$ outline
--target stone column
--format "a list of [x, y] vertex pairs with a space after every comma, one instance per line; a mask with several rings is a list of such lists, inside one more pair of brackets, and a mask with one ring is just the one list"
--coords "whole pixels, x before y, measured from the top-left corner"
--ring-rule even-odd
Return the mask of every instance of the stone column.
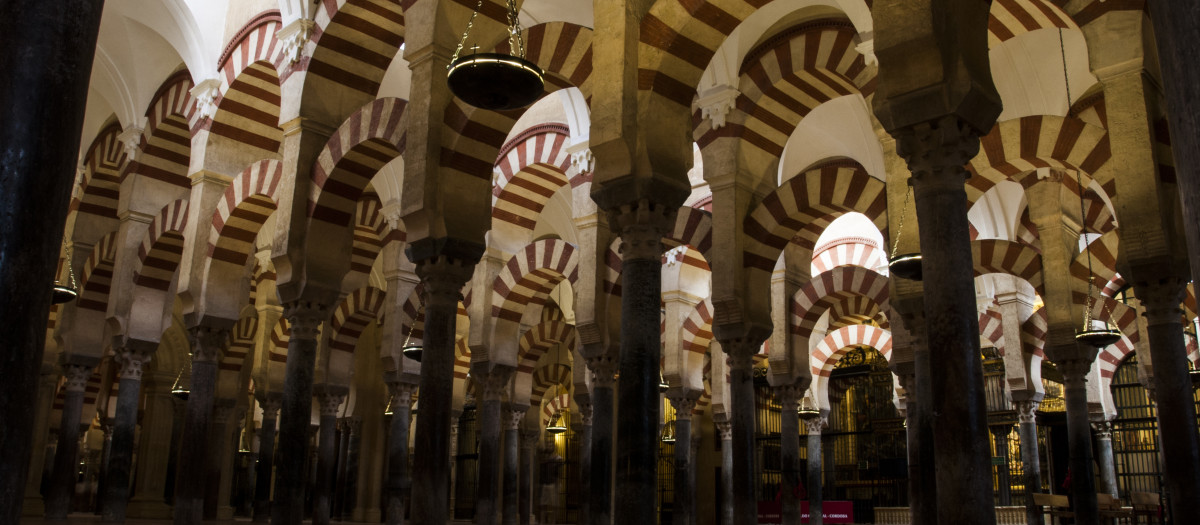
[[290, 332], [278, 435], [279, 463], [276, 469], [271, 524], [276, 525], [291, 525], [300, 523], [304, 516], [304, 490], [307, 478], [305, 468], [308, 451], [313, 391], [313, 379], [320, 324], [329, 317], [325, 305], [305, 300], [296, 300], [285, 305], [284, 317], [288, 320]]
[[146, 348], [151, 345], [137, 345], [115, 350], [115, 360], [119, 367], [119, 389], [116, 401], [113, 435], [106, 475], [105, 490], [101, 502], [103, 520], [109, 522], [124, 522], [130, 489], [134, 439], [137, 423], [137, 416], [143, 367], [149, 360], [154, 348]]
[[1092, 423], [1097, 455], [1097, 461], [1100, 472], [1101, 485], [1100, 489], [1105, 493], [1118, 497], [1118, 488], [1113, 454], [1112, 439], [1112, 422], [1107, 420], [1101, 420]]
[[503, 501], [502, 524], [507, 525], [517, 525], [518, 521], [519, 500], [519, 465], [518, 461], [520, 452], [519, 435], [520, 425], [529, 407], [514, 406], [505, 415], [505, 419], [503, 471]]
[[332, 499], [332, 515], [339, 520], [349, 515], [348, 509], [349, 505], [346, 490], [348, 475], [347, 469], [349, 446], [349, 419], [344, 419], [337, 424], [337, 439], [336, 486]]
[[[580, 441], [580, 465], [579, 469], [580, 483], [580, 509], [581, 523], [587, 523], [591, 508], [590, 493], [592, 457], [593, 405], [588, 397], [587, 401], [577, 399], [576, 406], [579, 416], [580, 430], [575, 434]], [[523, 476], [522, 487], [531, 486], [527, 478]], [[521, 525], [527, 525], [527, 521], [523, 521]], [[535, 446], [536, 442], [529, 445]]]
[[176, 398], [169, 393], [176, 376], [168, 371], [160, 371], [143, 380], [146, 385], [145, 406], [138, 442], [135, 491], [126, 509], [128, 517], [155, 519], [170, 519], [172, 510], [165, 502], [168, 465], [173, 451], [170, 445], [174, 426]]
[[25, 486], [25, 494], [23, 504], [23, 515], [28, 516], [42, 516], [45, 512], [41, 486], [47, 465], [47, 453], [50, 443], [50, 435], [49, 431], [51, 415], [60, 371], [55, 367], [44, 365], [41, 372], [36, 401], [36, 412], [33, 420], [32, 429], [33, 438], [28, 465], [29, 470]]
[[424, 286], [425, 320], [424, 348], [421, 366], [420, 399], [420, 416], [417, 420], [415, 440], [416, 453], [412, 477], [419, 482], [412, 489], [412, 522], [420, 524], [440, 524], [448, 522], [450, 476], [448, 467], [450, 463], [449, 444], [452, 411], [455, 332], [458, 301], [462, 299], [461, 289], [471, 276], [474, 263], [467, 263], [444, 257], [418, 261], [417, 272]]
[[989, 451], [972, 259], [964, 182], [969, 175], [964, 166], [979, 150], [978, 135], [969, 124], [952, 115], [895, 131], [897, 151], [909, 164], [918, 221], [924, 275], [937, 276], [937, 285], [924, 288], [927, 345], [937, 363], [938, 373], [931, 376], [932, 398], [938, 403], [933, 425], [938, 499], [956, 504], [938, 506], [938, 523], [991, 523], [995, 521], [991, 484]]
[[347, 520], [362, 521], [353, 517], [358, 507], [358, 493], [359, 469], [361, 457], [363, 419], [359, 415], [347, 419], [348, 439], [346, 463], [345, 506], [343, 510], [343, 519]]
[[807, 432], [807, 471], [808, 482], [807, 491], [809, 499], [809, 525], [821, 525], [823, 521], [823, 488], [822, 465], [823, 461], [822, 440], [822, 429], [827, 423], [827, 418], [823, 416], [812, 416], [804, 419]]
[[0, 367], [0, 419], [9, 431], [0, 433], [0, 500], [0, 522], [16, 524], [21, 514], [23, 490], [28, 471], [39, 371], [42, 365], [50, 294], [73, 182], [103, 0], [75, 0], [54, 3], [30, 2], [6, 3], [0, 29], [6, 40], [0, 48], [0, 68], [13, 78], [0, 87], [0, 104], [5, 113], [0, 132], [0, 178], [5, 186], [0, 198], [0, 252], [0, 287], [7, 299], [0, 303], [0, 339], [6, 347]]
[[786, 525], [798, 525], [801, 521], [801, 510], [797, 492], [799, 485], [799, 417], [797, 413], [798, 400], [804, 392], [795, 385], [784, 385], [776, 388], [776, 397], [781, 405], [781, 421], [780, 425], [781, 439], [781, 468], [782, 522]]
[[[900, 323], [893, 322], [894, 333], [906, 340], [901, 344], [893, 344], [893, 367], [905, 392], [905, 408], [908, 470], [909, 476], [909, 500], [911, 524], [935, 523], [937, 514], [937, 472], [934, 460], [933, 415], [928, 399], [932, 398], [930, 379], [932, 372], [930, 368], [931, 353], [924, 338], [925, 326], [923, 305], [918, 298], [904, 301], [905, 305], [896, 309]], [[911, 362], [898, 359], [901, 354], [911, 354]], [[893, 300], [893, 306], [899, 306], [900, 300]]]
[[274, 459], [277, 416], [281, 405], [281, 395], [277, 393], [259, 394], [257, 401], [263, 412], [262, 424], [260, 431], [258, 461], [256, 465], [253, 522], [267, 522], [270, 518], [272, 479]]
[[721, 525], [734, 525], [734, 511], [733, 502], [734, 496], [733, 471], [732, 423], [727, 421], [716, 421], [715, 425], [721, 441], [721, 472], [720, 487], [723, 506], [719, 509]]
[[235, 401], [231, 399], [215, 399], [211, 418], [208, 445], [208, 450], [206, 454], [206, 480], [203, 504], [203, 520], [210, 521], [216, 519], [222, 473], [229, 468], [225, 463], [225, 457], [229, 441], [226, 429], [234, 410]]
[[509, 375], [494, 369], [489, 371], [480, 370], [473, 373], [483, 390], [478, 412], [479, 447], [478, 458], [478, 482], [476, 490], [476, 506], [475, 523], [482, 525], [496, 525], [500, 497], [501, 437], [501, 410], [502, 398], [507, 387]]
[[232, 519], [234, 512], [231, 502], [231, 492], [236, 463], [237, 442], [241, 432], [240, 422], [244, 416], [244, 408], [239, 408], [235, 399], [218, 400], [218, 407], [214, 412], [214, 419], [216, 430], [213, 434], [213, 453], [210, 459], [208, 492], [206, 493], [205, 520], [225, 520]]
[[[536, 447], [542, 431], [538, 427], [522, 430], [520, 434], [521, 441], [520, 460], [519, 503], [520, 507], [518, 511], [520, 525], [530, 525], [533, 514], [534, 463], [536, 462]], [[586, 504], [587, 490], [581, 487], [582, 500], [581, 504]], [[586, 523], [587, 515], [581, 510], [580, 523]], [[581, 444], [581, 455], [586, 455], [588, 449]]]
[[674, 449], [674, 510], [672, 516], [672, 525], [694, 525], [696, 521], [695, 510], [695, 487], [692, 474], [693, 466], [693, 458], [691, 454], [692, 433], [691, 428], [693, 411], [700, 391], [689, 391], [679, 388], [672, 388], [667, 395], [675, 409], [675, 431], [676, 443]]
[[63, 365], [63, 374], [66, 380], [63, 405], [50, 487], [47, 492], [45, 502], [46, 520], [65, 520], [70, 510], [75, 488], [75, 483], [78, 455], [80, 424], [84, 394], [88, 378], [92, 375], [94, 366], [67, 363]]
[[614, 411], [614, 390], [616, 363], [611, 356], [588, 358], [587, 364], [592, 373], [592, 402], [593, 412], [591, 458], [591, 475], [589, 485], [589, 513], [587, 517], [589, 525], [612, 525], [612, 483]]
[[[1099, 525], [1099, 517], [1092, 454], [1091, 434], [1087, 401], [1086, 378], [1097, 351], [1090, 348], [1091, 359], [1083, 358], [1060, 360], [1057, 364], [1064, 377], [1064, 395], [1066, 404], [1068, 435], [1070, 454], [1069, 464], [1071, 481], [1072, 509], [1075, 514], [1075, 523], [1081, 525]], [[1085, 345], [1079, 344], [1081, 350], [1085, 349]]]
[[325, 385], [318, 390], [318, 400], [320, 408], [318, 447], [318, 458], [316, 488], [313, 498], [313, 510], [312, 521], [314, 525], [329, 525], [331, 508], [330, 501], [334, 483], [336, 455], [336, 429], [338, 412], [346, 398], [346, 388]]
[[[1163, 277], [1156, 281], [1148, 282], [1134, 280], [1134, 289], [1144, 308], [1153, 367], [1153, 379], [1158, 415], [1162, 456], [1167, 459], [1164, 466], [1164, 482], [1172, 516], [1179, 520], [1186, 516], [1200, 516], [1200, 435], [1197, 428], [1195, 405], [1192, 398], [1193, 386], [1186, 365], [1187, 352], [1182, 332], [1182, 314], [1180, 308], [1186, 283], [1183, 279]], [[1167, 275], [1165, 271], [1156, 272], [1134, 271], [1135, 275]]]
[[209, 446], [210, 424], [214, 403], [220, 353], [228, 340], [228, 330], [200, 325], [189, 330], [192, 341], [192, 375], [191, 390], [188, 396], [176, 471], [174, 510], [174, 525], [198, 525], [202, 520], [203, 516]]
[[453, 411], [452, 415], [450, 431], [449, 460], [449, 468], [450, 472], [448, 489], [449, 493], [448, 509], [452, 517], [455, 506], [455, 493], [457, 470], [457, 458], [459, 442], [459, 431], [461, 411]]
[[388, 436], [388, 462], [386, 492], [387, 525], [403, 525], [405, 521], [405, 499], [411, 487], [411, 481], [408, 471], [408, 459], [409, 455], [408, 444], [411, 415], [412, 397], [416, 390], [416, 384], [397, 381], [388, 384], [391, 395], [392, 416]]
[[1017, 401], [1013, 403], [1018, 415], [1022, 469], [1024, 478], [1027, 525], [1043, 525], [1043, 516], [1042, 509], [1033, 502], [1033, 493], [1042, 493], [1041, 486], [1040, 457], [1036, 421], [1036, 412], [1040, 403], [1040, 398]]
[[622, 285], [619, 369], [622, 380], [618, 383], [616, 499], [621, 503], [614, 508], [614, 522], [624, 525], [653, 522], [657, 507], [657, 461], [659, 441], [658, 432], [660, 401], [658, 387], [661, 351], [661, 328], [660, 324], [662, 255], [664, 251], [662, 238], [674, 224], [677, 208], [643, 199], [609, 210], [609, 224], [621, 237], [620, 252], [622, 258], [621, 281]]
[[733, 481], [733, 493], [734, 522], [740, 525], [755, 523], [757, 518], [757, 499], [755, 493], [755, 478], [756, 474], [755, 461], [755, 395], [752, 375], [752, 357], [761, 344], [747, 341], [721, 341], [721, 345], [728, 352], [729, 382], [731, 407], [729, 408], [732, 427]]
[[1011, 505], [1011, 485], [1008, 459], [1008, 437], [1011, 431], [1011, 424], [1005, 425], [994, 426], [990, 428], [995, 441], [995, 446], [998, 457], [1003, 457], [1004, 461], [998, 468], [997, 484], [999, 484], [998, 501], [998, 506], [1007, 506]]

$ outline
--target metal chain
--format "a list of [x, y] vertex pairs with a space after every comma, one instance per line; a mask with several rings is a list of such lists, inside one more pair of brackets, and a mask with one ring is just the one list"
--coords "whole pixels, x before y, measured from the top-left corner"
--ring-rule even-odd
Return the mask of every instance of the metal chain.
[[904, 204], [902, 208], [897, 229], [894, 237], [892, 249], [889, 258], [895, 258], [898, 251], [898, 247], [903, 230], [905, 217], [911, 193], [911, 185], [909, 182], [907, 191], [906, 189]]
[[[1086, 238], [1086, 227], [1081, 226], [1081, 235], [1084, 235], [1085, 243], [1083, 249], [1087, 255], [1088, 267], [1087, 281], [1088, 285], [1087, 300], [1084, 321], [1084, 330], [1090, 330], [1092, 318], [1091, 316], [1094, 303], [1093, 293], [1094, 289], [1094, 275], [1092, 269], [1092, 256]], [[1079, 194], [1080, 210], [1081, 214], [1080, 217], [1081, 225], [1085, 220], [1086, 215], [1085, 211], [1083, 178], [1082, 173], [1077, 173], [1077, 183]]]
[[1059, 28], [1060, 52], [1064, 75], [1064, 80], [1066, 92], [1067, 114], [1069, 116], [1071, 115], [1072, 103], [1071, 90], [1070, 90], [1068, 70], [1065, 54], [1065, 47], [1063, 35], [1063, 29]]
[[509, 40], [510, 48], [514, 56], [521, 58], [525, 58], [525, 51], [521, 27], [519, 20], [519, 12], [516, 6], [516, 0], [507, 0], [507, 4], [509, 28]]
[[483, 0], [479, 0], [468, 21], [466, 28], [461, 37], [456, 49], [451, 58], [450, 62], [447, 66], [447, 70], [458, 59], [464, 46], [470, 32], [473, 26], [473, 23], [482, 5]]

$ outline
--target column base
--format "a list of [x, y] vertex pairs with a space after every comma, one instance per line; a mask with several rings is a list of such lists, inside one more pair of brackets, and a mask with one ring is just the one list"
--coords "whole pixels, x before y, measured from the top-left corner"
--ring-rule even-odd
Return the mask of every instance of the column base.
[[382, 511], [379, 509], [372, 508], [367, 510], [363, 513], [362, 520], [359, 521], [364, 521], [368, 523], [378, 523], [382, 521]]
[[233, 520], [235, 513], [235, 509], [231, 506], [221, 506], [217, 508], [216, 520]]
[[39, 517], [43, 516], [45, 511], [43, 498], [40, 496], [25, 496], [22, 506], [22, 515], [29, 517]]
[[129, 518], [156, 519], [171, 519], [173, 515], [173, 507], [162, 501], [148, 500], [140, 500], [134, 499], [127, 504], [126, 515]]

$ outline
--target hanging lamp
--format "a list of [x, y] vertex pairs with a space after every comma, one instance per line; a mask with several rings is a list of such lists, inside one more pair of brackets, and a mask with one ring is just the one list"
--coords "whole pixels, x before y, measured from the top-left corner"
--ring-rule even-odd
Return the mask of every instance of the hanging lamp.
[[474, 107], [490, 110], [509, 110], [527, 107], [544, 94], [544, 73], [540, 67], [525, 59], [525, 48], [515, 0], [507, 0], [507, 10], [510, 53], [476, 53], [477, 46], [473, 46], [470, 54], [460, 55], [484, 0], [479, 0], [448, 66], [447, 86], [455, 96]]
[[660, 393], [664, 393], [668, 391], [669, 387], [669, 383], [665, 379], [660, 369], [660, 374], [658, 388]]
[[75, 299], [78, 295], [78, 287], [73, 270], [71, 251], [71, 245], [64, 240], [65, 253], [64, 256], [64, 263], [67, 268], [67, 278], [66, 282], [59, 282], [57, 278], [53, 286], [52, 304], [62, 304]]
[[911, 193], [911, 180], [906, 191], [904, 203], [902, 208], [898, 226], [894, 239], [892, 249], [888, 261], [889, 271], [893, 274], [906, 279], [917, 281], [922, 281], [922, 257], [920, 252], [897, 255], [900, 237], [903, 231], [905, 215], [907, 211]]
[[564, 420], [560, 412], [556, 412], [550, 419], [547, 424], [546, 431], [551, 434], [561, 434], [567, 431]]
[[664, 443], [674, 443], [676, 440], [675, 419], [671, 419], [664, 424], [663, 432], [661, 440]]
[[417, 362], [421, 362], [424, 347], [420, 344], [411, 344], [411, 337], [412, 333], [415, 329], [415, 325], [417, 318], [421, 316], [424, 306], [422, 302], [417, 313], [413, 318], [401, 350], [402, 355], [407, 358]]
[[180, 369], [174, 382], [171, 389], [171, 394], [180, 400], [187, 401], [190, 394], [191, 370], [191, 353], [189, 352], [187, 360]]
[[811, 398], [806, 396], [800, 400], [800, 401], [797, 405], [797, 415], [801, 418], [807, 418], [819, 416], [820, 411]]

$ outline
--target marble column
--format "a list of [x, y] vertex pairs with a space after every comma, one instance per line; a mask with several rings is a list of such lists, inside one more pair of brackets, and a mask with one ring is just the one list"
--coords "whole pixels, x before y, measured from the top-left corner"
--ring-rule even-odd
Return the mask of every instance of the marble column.
[[313, 510], [312, 521], [314, 525], [328, 525], [330, 521], [330, 500], [334, 483], [336, 455], [336, 429], [338, 412], [346, 398], [346, 388], [324, 385], [318, 390], [318, 399], [320, 410], [316, 490], [313, 499]]
[[[579, 478], [581, 499], [580, 508], [581, 523], [585, 523], [590, 514], [591, 502], [589, 497], [590, 491], [592, 460], [593, 405], [588, 397], [587, 400], [577, 400], [576, 405], [579, 416], [580, 430], [575, 434], [580, 443]], [[527, 478], [523, 477], [522, 485], [523, 489], [528, 485], [532, 487]], [[521, 525], [528, 525], [527, 521], [523, 521]], [[536, 442], [529, 444], [535, 446]]]
[[337, 442], [336, 487], [332, 499], [332, 514], [334, 518], [340, 519], [348, 516], [348, 496], [346, 490], [348, 478], [348, 472], [347, 468], [349, 448], [349, 418], [339, 421], [337, 428]]
[[695, 487], [692, 474], [694, 467], [691, 444], [692, 440], [692, 417], [696, 402], [701, 392], [674, 388], [668, 391], [667, 396], [675, 409], [675, 432], [676, 442], [674, 448], [674, 509], [672, 515], [672, 525], [694, 525], [696, 521], [695, 510]]
[[518, 521], [519, 501], [520, 492], [519, 487], [520, 424], [529, 408], [528, 406], [514, 406], [504, 414], [504, 428], [503, 487], [503, 500], [502, 521], [503, 525], [517, 525]]
[[733, 502], [734, 497], [732, 427], [731, 422], [727, 421], [716, 421], [715, 425], [721, 442], [721, 471], [720, 488], [722, 496], [721, 500], [722, 504], [719, 510], [720, 525], [735, 525]]
[[0, 418], [11, 431], [0, 433], [0, 502], [0, 523], [17, 523], [22, 510], [23, 489], [28, 472], [39, 371], [42, 366], [51, 290], [75, 174], [91, 71], [104, 0], [71, 0], [63, 2], [8, 2], [0, 28], [6, 43], [0, 47], [0, 68], [11, 78], [0, 87], [0, 105], [5, 111], [0, 127], [0, 174], [4, 191], [0, 193], [0, 264], [0, 286], [7, 299], [0, 303], [0, 339], [6, 346], [0, 364]]
[[[1063, 360], [1056, 363], [1064, 378], [1064, 395], [1066, 403], [1068, 437], [1070, 454], [1069, 466], [1071, 483], [1072, 507], [1075, 517], [1075, 523], [1079, 525], [1098, 525], [1100, 521], [1097, 501], [1092, 452], [1091, 434], [1087, 401], [1086, 378], [1096, 354], [1095, 349], [1091, 349], [1092, 359], [1079, 359]], [[1086, 347], [1080, 343], [1078, 347]]]
[[509, 375], [496, 370], [472, 372], [483, 391], [478, 412], [478, 480], [476, 490], [475, 522], [479, 525], [496, 525], [499, 508], [501, 469], [501, 442], [502, 398], [508, 384]]
[[387, 525], [403, 525], [405, 521], [405, 499], [411, 487], [411, 481], [408, 470], [409, 451], [408, 447], [412, 400], [417, 385], [409, 383], [396, 381], [387, 383], [391, 394], [392, 415], [388, 437], [388, 463], [386, 489], [386, 513]]
[[165, 501], [168, 465], [173, 451], [170, 445], [174, 426], [176, 398], [169, 393], [176, 376], [168, 371], [149, 372], [149, 377], [143, 376], [145, 395], [145, 406], [139, 435], [135, 482], [135, 490], [126, 509], [127, 517], [150, 519], [169, 519], [172, 511]]
[[267, 393], [256, 396], [258, 403], [263, 412], [259, 438], [259, 446], [258, 461], [256, 465], [253, 522], [266, 522], [270, 520], [271, 494], [276, 434], [277, 415], [281, 406], [281, 395], [277, 393]]
[[209, 449], [207, 456], [203, 519], [207, 521], [218, 519], [219, 506], [228, 506], [228, 493], [222, 490], [223, 478], [230, 473], [233, 463], [231, 449], [233, 440], [229, 429], [231, 421], [236, 419], [236, 401], [232, 399], [217, 399], [214, 403], [213, 415], [210, 426]]
[[587, 518], [588, 525], [613, 525], [612, 514], [613, 497], [612, 488], [614, 410], [614, 391], [616, 364], [611, 356], [588, 358], [587, 364], [592, 374], [592, 404], [593, 412], [591, 458], [591, 475], [589, 485], [589, 514]]
[[[1183, 279], [1164, 277], [1151, 283], [1134, 279], [1134, 290], [1144, 308], [1153, 367], [1153, 382], [1157, 405], [1162, 456], [1167, 459], [1164, 466], [1164, 483], [1172, 515], [1178, 519], [1187, 516], [1200, 516], [1200, 435], [1197, 428], [1196, 410], [1192, 395], [1193, 387], [1186, 365], [1187, 352], [1182, 332], [1182, 315], [1180, 308], [1186, 283]], [[1135, 271], [1135, 277], [1150, 273]], [[1156, 275], [1166, 275], [1165, 270]]]
[[343, 520], [362, 521], [353, 517], [358, 507], [358, 487], [363, 435], [363, 417], [355, 416], [347, 419], [348, 443], [346, 457], [345, 505], [343, 511]]
[[308, 453], [313, 391], [313, 380], [320, 324], [328, 318], [329, 314], [324, 305], [305, 300], [296, 300], [285, 305], [284, 317], [288, 320], [290, 333], [279, 423], [278, 446], [279, 461], [275, 476], [271, 523], [275, 525], [291, 525], [300, 523], [304, 517], [305, 504], [304, 491], [308, 477], [305, 470]]
[[937, 513], [939, 523], [991, 523], [995, 521], [989, 449], [972, 255], [966, 206], [968, 202], [964, 183], [969, 175], [964, 166], [980, 150], [977, 131], [956, 116], [948, 115], [933, 121], [918, 124], [895, 131], [898, 152], [909, 164], [918, 221], [924, 275], [937, 276], [937, 286], [924, 287], [924, 300], [927, 343], [939, 370], [931, 378], [931, 399], [937, 402], [933, 426], [938, 498], [942, 501], [954, 501], [955, 505], [939, 505]]
[[755, 493], [755, 433], [756, 405], [752, 369], [752, 356], [758, 349], [761, 343], [742, 341], [722, 341], [721, 345], [728, 353], [730, 401], [731, 401], [730, 413], [732, 428], [732, 461], [734, 522], [738, 524], [751, 524], [757, 521], [757, 499]]
[[53, 457], [47, 457], [47, 452], [51, 445], [50, 434], [50, 421], [60, 374], [58, 368], [44, 364], [38, 385], [36, 411], [32, 426], [33, 443], [28, 464], [29, 471], [25, 486], [25, 492], [23, 512], [25, 516], [44, 516], [44, 505], [42, 493], [42, 486], [48, 463], [52, 464]]
[[50, 520], [64, 520], [71, 509], [74, 494], [78, 456], [80, 424], [84, 394], [88, 378], [93, 374], [94, 366], [68, 363], [62, 366], [66, 382], [64, 388], [64, 398], [55, 456], [50, 485], [45, 500], [45, 519]]
[[1097, 456], [1097, 461], [1101, 483], [1100, 490], [1115, 497], [1119, 496], [1113, 452], [1112, 439], [1112, 422], [1107, 420], [1100, 420], [1092, 423]]
[[132, 460], [143, 369], [154, 349], [148, 345], [132, 345], [114, 351], [116, 363], [119, 367], [118, 375], [120, 384], [116, 401], [113, 435], [107, 468], [105, 489], [101, 502], [103, 520], [107, 522], [124, 522], [130, 489]]
[[[450, 472], [448, 486], [449, 495], [448, 500], [448, 510], [452, 517], [455, 506], [455, 493], [457, 470], [457, 458], [459, 443], [459, 431], [461, 410], [454, 410], [452, 414], [450, 432], [449, 459], [449, 468]], [[412, 500], [410, 498], [410, 505]]]
[[823, 461], [822, 440], [822, 429], [827, 423], [827, 418], [823, 416], [811, 416], [804, 419], [807, 432], [807, 475], [808, 481], [807, 490], [809, 501], [809, 525], [821, 525], [823, 521], [823, 486], [822, 465]]
[[1008, 447], [1008, 438], [1011, 431], [1011, 424], [989, 427], [994, 438], [996, 451], [996, 457], [1002, 457], [1004, 460], [1002, 464], [997, 466], [998, 472], [997, 478], [998, 488], [998, 506], [1007, 506], [1011, 505], [1011, 481], [1009, 468]]
[[[416, 426], [413, 478], [419, 482], [414, 485], [412, 495], [412, 522], [420, 524], [442, 524], [448, 521], [449, 508], [450, 460], [449, 448], [453, 393], [453, 371], [455, 355], [455, 334], [458, 301], [462, 300], [461, 290], [472, 274], [474, 262], [468, 263], [445, 257], [417, 261], [417, 271], [424, 287], [425, 320], [424, 347], [421, 366], [420, 398], [420, 413]], [[410, 246], [409, 250], [416, 251], [416, 247]]]
[[614, 523], [631, 525], [654, 522], [657, 509], [657, 466], [659, 442], [660, 401], [658, 387], [661, 352], [661, 327], [660, 322], [663, 237], [674, 224], [677, 207], [670, 207], [644, 199], [609, 210], [609, 225], [620, 235], [621, 273], [621, 308], [619, 368], [621, 380], [618, 384], [617, 439], [615, 497], [620, 503], [613, 508]]
[[[530, 525], [533, 514], [533, 497], [534, 483], [533, 474], [535, 470], [536, 454], [536, 447], [541, 435], [540, 428], [535, 427], [522, 430], [520, 434], [521, 444], [520, 443], [519, 503], [520, 507], [518, 511], [519, 523], [523, 525]], [[582, 486], [580, 492], [583, 496], [581, 504], [581, 514], [580, 522], [585, 523], [586, 515], [582, 510], [582, 505], [586, 503], [586, 491]], [[582, 448], [581, 442], [581, 455], [587, 455], [586, 448]]]
[[1044, 520], [1041, 507], [1033, 502], [1033, 494], [1042, 492], [1042, 484], [1040, 466], [1040, 458], [1036, 420], [1036, 412], [1040, 404], [1040, 394], [1038, 399], [1019, 400], [1013, 403], [1018, 415], [1021, 459], [1025, 490], [1026, 514], [1027, 525], [1043, 525]]
[[189, 329], [192, 342], [192, 374], [191, 390], [188, 396], [181, 443], [178, 455], [175, 486], [174, 511], [174, 525], [198, 525], [202, 520], [203, 516], [209, 446], [210, 424], [214, 404], [220, 354], [228, 339], [228, 330], [201, 325]]
[[786, 385], [775, 388], [776, 397], [781, 406], [781, 421], [780, 426], [781, 440], [780, 449], [782, 512], [782, 522], [786, 525], [798, 525], [801, 521], [801, 510], [798, 496], [799, 480], [799, 417], [797, 413], [798, 401], [804, 392], [795, 385]]

